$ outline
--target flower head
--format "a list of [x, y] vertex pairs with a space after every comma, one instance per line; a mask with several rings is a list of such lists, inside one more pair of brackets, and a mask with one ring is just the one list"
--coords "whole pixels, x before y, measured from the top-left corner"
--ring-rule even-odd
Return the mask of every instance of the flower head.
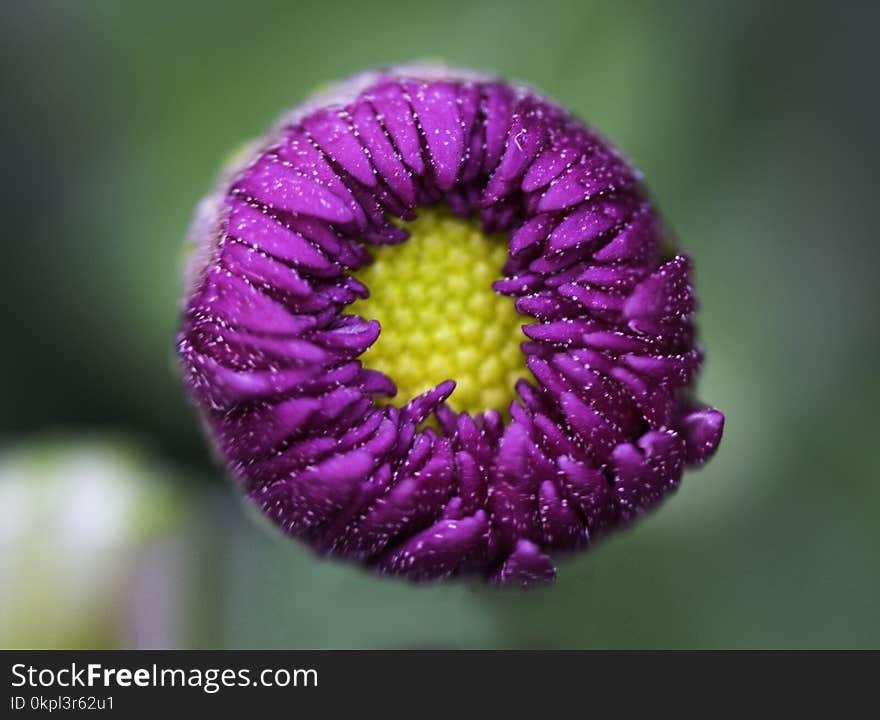
[[715, 453], [724, 426], [722, 413], [695, 403], [692, 388], [701, 360], [693, 325], [695, 302], [688, 257], [668, 248], [663, 228], [635, 170], [598, 134], [532, 90], [467, 72], [412, 66], [366, 74], [291, 112], [202, 203], [193, 228], [194, 244], [179, 349], [189, 391], [202, 410], [217, 448], [250, 497], [289, 534], [304, 539], [321, 552], [359, 559], [384, 572], [422, 581], [476, 573], [499, 583], [527, 585], [556, 577], [549, 553], [584, 548], [605, 532], [630, 522], [677, 486], [685, 466], [702, 464]]

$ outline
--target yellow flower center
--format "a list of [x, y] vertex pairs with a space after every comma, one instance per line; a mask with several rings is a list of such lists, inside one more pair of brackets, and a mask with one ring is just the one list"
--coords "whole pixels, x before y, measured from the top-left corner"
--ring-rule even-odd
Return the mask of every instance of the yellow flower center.
[[401, 404], [449, 378], [458, 384], [448, 402], [454, 410], [475, 413], [495, 408], [505, 414], [514, 395], [514, 383], [527, 373], [520, 345], [525, 339], [520, 326], [527, 320], [516, 312], [513, 299], [497, 294], [490, 285], [501, 277], [501, 270], [507, 256], [507, 238], [501, 235], [487, 236], [476, 221], [461, 219], [440, 208], [423, 208], [415, 221], [401, 225], [410, 232], [410, 238], [401, 245], [372, 248], [374, 262], [358, 271], [355, 276], [369, 288], [371, 297], [354, 302], [349, 311], [380, 322], [381, 335], [362, 357], [364, 365], [387, 374], [398, 386], [397, 401]]

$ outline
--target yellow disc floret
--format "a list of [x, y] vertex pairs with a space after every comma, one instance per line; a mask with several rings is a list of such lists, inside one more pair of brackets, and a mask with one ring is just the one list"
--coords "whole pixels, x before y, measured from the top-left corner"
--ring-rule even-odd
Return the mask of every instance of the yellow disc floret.
[[507, 237], [486, 235], [475, 220], [461, 219], [440, 208], [423, 208], [415, 221], [401, 225], [410, 232], [410, 238], [401, 245], [377, 247], [371, 251], [375, 261], [355, 274], [370, 290], [370, 298], [355, 302], [348, 311], [380, 322], [381, 335], [361, 358], [365, 366], [384, 372], [398, 386], [398, 405], [448, 379], [456, 381], [456, 388], [448, 402], [454, 410], [475, 413], [493, 409], [506, 413], [514, 394], [514, 383], [527, 373], [520, 345], [525, 339], [520, 326], [527, 320], [518, 314], [511, 298], [499, 295], [490, 287], [500, 276], [507, 254]]

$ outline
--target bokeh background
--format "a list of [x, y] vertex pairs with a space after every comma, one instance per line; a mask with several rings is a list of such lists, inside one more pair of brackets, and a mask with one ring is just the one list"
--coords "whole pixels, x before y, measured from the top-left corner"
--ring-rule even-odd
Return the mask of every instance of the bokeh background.
[[[3, 165], [0, 374], [0, 647], [162, 647], [335, 648], [388, 647], [880, 647], [880, 504], [877, 243], [877, 4], [725, 2], [625, 2], [470, 0], [341, 2], [52, 2], [4, 3], [0, 12]], [[562, 562], [556, 587], [527, 593], [464, 585], [413, 587], [323, 560], [279, 537], [246, 509], [209, 452], [179, 384], [173, 356], [183, 239], [192, 209], [227, 153], [321, 84], [365, 67], [425, 58], [484, 68], [536, 85], [603, 131], [643, 170], [653, 193], [696, 263], [703, 340], [708, 356], [700, 395], [725, 411], [729, 420], [720, 453], [706, 469], [688, 475], [676, 497], [633, 529], [606, 540], [596, 552]]]

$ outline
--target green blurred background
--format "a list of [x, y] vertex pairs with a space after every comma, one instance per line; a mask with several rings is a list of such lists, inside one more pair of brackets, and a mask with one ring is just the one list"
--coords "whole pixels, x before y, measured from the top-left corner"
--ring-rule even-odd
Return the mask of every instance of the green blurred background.
[[[5, 2], [0, 11], [4, 235], [0, 287], [3, 315], [0, 416], [0, 646], [332, 648], [387, 647], [880, 647], [880, 464], [877, 453], [880, 340], [877, 277], [877, 6], [852, 4], [451, 0], [432, 2], [178, 2]], [[313, 558], [306, 549], [281, 539], [247, 510], [211, 456], [179, 385], [173, 353], [184, 234], [193, 208], [228, 152], [321, 84], [366, 67], [423, 58], [489, 69], [541, 88], [607, 134], [644, 172], [653, 194], [696, 263], [702, 337], [708, 356], [700, 396], [727, 412], [726, 438], [713, 464], [687, 476], [679, 494], [635, 528], [607, 540], [596, 552], [562, 562], [557, 586], [529, 593], [462, 585], [414, 587]]]

